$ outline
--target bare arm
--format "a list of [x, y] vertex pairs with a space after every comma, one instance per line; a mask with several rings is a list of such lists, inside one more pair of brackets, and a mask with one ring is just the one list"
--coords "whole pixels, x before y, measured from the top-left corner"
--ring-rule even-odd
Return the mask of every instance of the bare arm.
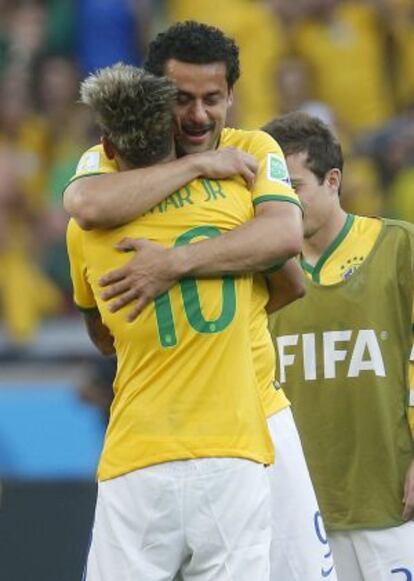
[[302, 214], [298, 206], [290, 203], [276, 201], [260, 204], [256, 210], [256, 216], [248, 222], [216, 238], [174, 249], [174, 267], [176, 278], [181, 278], [187, 276], [220, 276], [224, 274], [238, 274], [252, 272], [260, 272], [269, 268], [278, 261], [288, 259], [300, 253], [302, 244]]
[[103, 300], [116, 298], [110, 305], [111, 311], [116, 311], [136, 299], [136, 303], [128, 318], [133, 321], [149, 302], [170, 288], [178, 280], [186, 276], [208, 277], [266, 270], [280, 260], [285, 260], [296, 255], [300, 252], [302, 241], [302, 218], [300, 209], [292, 203], [271, 201], [258, 206], [255, 218], [233, 230], [211, 239], [184, 246], [167, 249], [146, 240], [127, 239], [117, 246], [121, 250], [135, 250], [136, 254], [128, 264], [105, 275], [100, 282], [102, 286], [111, 286], [102, 293]]
[[190, 155], [171, 162], [150, 167], [106, 174], [80, 177], [69, 184], [64, 193], [64, 207], [71, 217], [75, 218], [81, 228], [85, 230], [97, 228], [110, 228], [122, 225], [150, 210], [160, 202], [177, 190], [198, 177], [224, 179], [240, 175], [250, 188], [253, 184], [258, 166], [257, 158], [234, 148], [225, 149]]
[[108, 329], [103, 323], [99, 311], [96, 309], [84, 312], [84, 318], [89, 337], [101, 353], [106, 356], [113, 355], [115, 352], [113, 338]]
[[266, 280], [269, 291], [269, 301], [266, 307], [267, 312], [270, 314], [278, 310], [305, 295], [305, 291], [304, 276], [302, 270], [295, 259], [289, 259], [279, 271], [266, 275]]

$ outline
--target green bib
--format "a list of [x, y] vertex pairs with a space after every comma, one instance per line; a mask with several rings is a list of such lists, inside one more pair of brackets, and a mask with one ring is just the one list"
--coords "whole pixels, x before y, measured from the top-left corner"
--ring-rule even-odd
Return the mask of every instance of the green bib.
[[327, 528], [333, 530], [388, 527], [401, 523], [403, 488], [406, 471], [414, 455], [414, 448], [407, 417], [407, 407], [409, 391], [408, 368], [412, 339], [411, 322], [414, 287], [414, 227], [407, 223], [384, 220], [383, 228], [371, 253], [357, 271], [347, 280], [325, 287], [308, 280], [306, 296], [285, 308], [271, 318], [270, 327], [277, 351], [280, 381], [290, 399], [314, 485]]

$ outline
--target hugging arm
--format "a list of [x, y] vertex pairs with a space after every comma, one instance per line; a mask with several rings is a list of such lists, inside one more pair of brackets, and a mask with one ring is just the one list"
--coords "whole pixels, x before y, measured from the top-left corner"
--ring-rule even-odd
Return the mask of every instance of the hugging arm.
[[96, 175], [81, 174], [69, 184], [65, 190], [63, 200], [65, 208], [69, 215], [74, 218], [82, 229], [87, 230], [98, 228], [111, 228], [125, 224], [148, 211], [177, 190], [198, 177], [217, 179], [224, 179], [240, 175], [248, 187], [252, 187], [255, 179], [258, 163], [254, 156], [234, 148], [224, 148], [224, 149], [189, 155], [174, 161], [144, 168]]
[[103, 323], [98, 309], [92, 309], [83, 312], [85, 322], [88, 334], [94, 344], [103, 355], [108, 356], [113, 355], [115, 352], [113, 338], [108, 329]]

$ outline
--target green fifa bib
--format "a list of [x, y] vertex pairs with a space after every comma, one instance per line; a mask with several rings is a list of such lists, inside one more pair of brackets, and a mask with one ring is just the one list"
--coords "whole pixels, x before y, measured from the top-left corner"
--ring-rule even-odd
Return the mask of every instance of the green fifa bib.
[[414, 447], [407, 417], [407, 409], [409, 390], [408, 369], [412, 338], [411, 322], [414, 286], [414, 227], [406, 223], [384, 219], [382, 231], [372, 251], [357, 271], [347, 280], [325, 287], [307, 280], [306, 296], [285, 308], [271, 318], [270, 326], [278, 358], [279, 379], [290, 400], [326, 527], [331, 530], [390, 527], [402, 523], [402, 501], [405, 475], [410, 462], [414, 459]]

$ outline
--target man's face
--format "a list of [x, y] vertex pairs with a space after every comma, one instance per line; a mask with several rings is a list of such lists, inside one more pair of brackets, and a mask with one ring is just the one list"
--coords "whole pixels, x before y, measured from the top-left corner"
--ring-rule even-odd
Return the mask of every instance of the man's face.
[[307, 152], [301, 152], [296, 154], [288, 155], [286, 159], [287, 164], [292, 184], [303, 205], [304, 211], [304, 237], [309, 239], [328, 223], [332, 215], [333, 210], [338, 201], [338, 194], [334, 187], [330, 185], [328, 177], [320, 184], [318, 179], [312, 171], [306, 166]]
[[177, 104], [174, 111], [175, 127], [175, 137], [178, 155], [182, 155], [203, 152], [217, 147], [221, 131], [224, 127], [228, 109], [231, 105], [233, 97], [232, 90], [228, 88], [226, 77], [226, 65], [221, 62], [206, 64], [191, 64], [171, 59], [166, 62], [165, 73], [176, 85], [178, 89]]

